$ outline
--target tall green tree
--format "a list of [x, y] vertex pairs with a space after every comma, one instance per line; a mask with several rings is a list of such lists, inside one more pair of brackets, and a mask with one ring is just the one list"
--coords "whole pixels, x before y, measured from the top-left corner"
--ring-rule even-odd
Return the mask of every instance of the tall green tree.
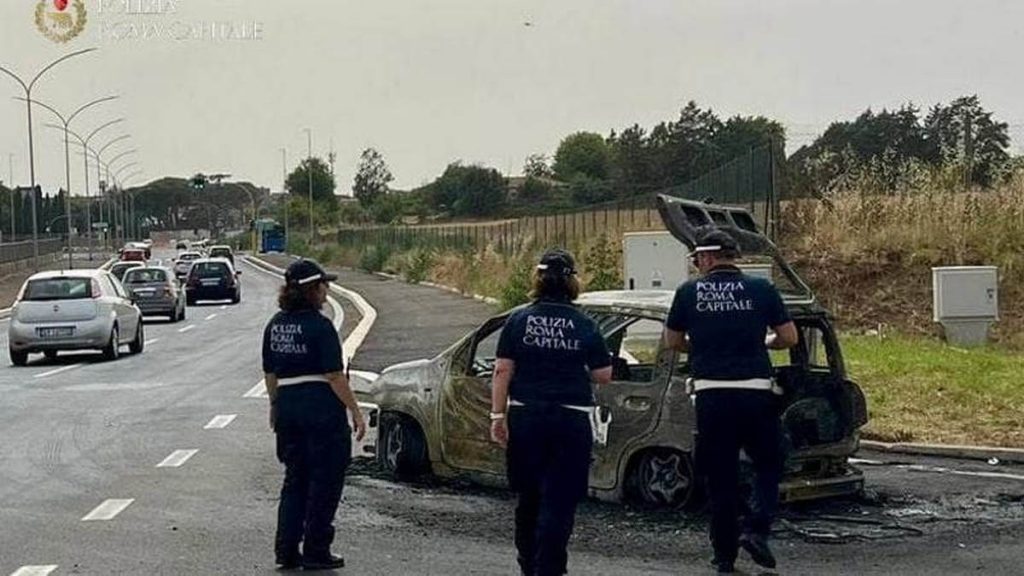
[[541, 153], [536, 153], [528, 156], [525, 161], [523, 169], [523, 174], [529, 178], [540, 179], [553, 177], [554, 173], [549, 163], [546, 155]]
[[496, 169], [475, 165], [463, 165], [459, 161], [449, 165], [441, 176], [425, 188], [429, 203], [439, 210], [460, 216], [471, 216], [476, 217], [498, 215], [507, 204], [507, 186], [504, 178]]
[[564, 138], [557, 149], [554, 160], [553, 169], [555, 176], [559, 179], [567, 182], [580, 175], [599, 180], [605, 180], [610, 177], [612, 165], [612, 152], [608, 144], [601, 135], [589, 132], [577, 132]]
[[389, 185], [394, 179], [382, 155], [376, 149], [368, 148], [362, 152], [353, 185], [353, 193], [363, 207], [368, 209], [389, 193]]
[[936, 147], [943, 161], [964, 166], [971, 182], [987, 185], [994, 181], [1010, 161], [1008, 124], [994, 120], [993, 113], [984, 109], [977, 95], [960, 97], [946, 106], [937, 105], [931, 109], [924, 121], [924, 130]]
[[318, 157], [314, 157], [303, 160], [300, 164], [286, 179], [286, 188], [289, 194], [307, 199], [309, 192], [309, 176], [312, 172], [313, 184], [313, 198], [315, 202], [325, 202], [332, 203], [337, 202], [334, 195], [336, 188], [336, 182], [328, 164]]

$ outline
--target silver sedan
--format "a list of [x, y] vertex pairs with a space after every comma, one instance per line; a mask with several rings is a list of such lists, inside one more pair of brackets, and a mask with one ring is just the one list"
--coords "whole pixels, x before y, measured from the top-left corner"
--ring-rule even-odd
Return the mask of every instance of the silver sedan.
[[141, 312], [118, 280], [106, 270], [76, 270], [38, 273], [29, 278], [21, 290], [12, 310], [9, 326], [9, 354], [14, 366], [25, 366], [30, 353], [43, 353], [50, 359], [55, 358], [60, 350], [101, 350], [107, 360], [118, 359], [122, 345], [128, 345], [131, 354], [143, 352], [145, 339]]

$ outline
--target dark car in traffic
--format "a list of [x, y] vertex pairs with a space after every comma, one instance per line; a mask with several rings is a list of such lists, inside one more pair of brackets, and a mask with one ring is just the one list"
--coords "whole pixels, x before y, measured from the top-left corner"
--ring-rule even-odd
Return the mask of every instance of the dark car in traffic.
[[171, 270], [163, 267], [152, 266], [135, 268], [126, 272], [122, 283], [132, 296], [133, 300], [145, 316], [165, 316], [170, 318], [172, 322], [184, 321], [186, 314], [185, 292]]
[[229, 300], [237, 305], [241, 300], [241, 284], [239, 280], [242, 272], [236, 271], [230, 261], [222, 258], [203, 258], [194, 261], [189, 271], [186, 282], [186, 301], [189, 306], [194, 305], [201, 300]]

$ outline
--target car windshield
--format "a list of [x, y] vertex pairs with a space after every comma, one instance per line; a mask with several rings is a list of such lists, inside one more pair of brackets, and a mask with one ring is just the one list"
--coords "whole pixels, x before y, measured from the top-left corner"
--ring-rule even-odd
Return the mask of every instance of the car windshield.
[[225, 257], [231, 255], [230, 249], [219, 248], [211, 249], [211, 256], [218, 257]]
[[188, 253], [181, 255], [179, 259], [182, 260], [186, 261], [190, 261], [198, 259], [201, 257], [199, 254], [191, 253]]
[[167, 275], [163, 270], [153, 269], [134, 269], [129, 271], [125, 274], [124, 281], [125, 284], [135, 284], [158, 283], [167, 281]]
[[28, 301], [46, 301], [83, 299], [92, 298], [92, 283], [90, 278], [52, 278], [48, 279], [29, 280], [24, 293], [23, 300]]
[[225, 264], [217, 262], [202, 262], [195, 265], [192, 270], [192, 273], [200, 278], [226, 277], [230, 275], [229, 269]]

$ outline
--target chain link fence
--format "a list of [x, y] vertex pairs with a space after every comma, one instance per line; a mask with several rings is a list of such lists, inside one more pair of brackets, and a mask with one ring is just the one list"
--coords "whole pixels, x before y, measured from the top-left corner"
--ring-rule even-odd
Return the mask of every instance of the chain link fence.
[[338, 231], [337, 242], [343, 248], [362, 250], [369, 246], [381, 247], [392, 253], [417, 249], [448, 250], [479, 250], [490, 247], [503, 255], [555, 246], [578, 246], [602, 235], [617, 240], [626, 232], [665, 230], [656, 206], [655, 199], [659, 193], [695, 200], [705, 200], [749, 209], [766, 234], [775, 236], [778, 201], [776, 170], [778, 146], [769, 142], [688, 183], [656, 192], [574, 210], [547, 215], [474, 223], [376, 226], [348, 228]]
[[[20, 242], [8, 243], [0, 244], [0, 264], [5, 264], [33, 258], [33, 243], [30, 241], [22, 241]], [[54, 239], [43, 239], [39, 240], [39, 256], [50, 255], [61, 252], [65, 244], [60, 238]]]

